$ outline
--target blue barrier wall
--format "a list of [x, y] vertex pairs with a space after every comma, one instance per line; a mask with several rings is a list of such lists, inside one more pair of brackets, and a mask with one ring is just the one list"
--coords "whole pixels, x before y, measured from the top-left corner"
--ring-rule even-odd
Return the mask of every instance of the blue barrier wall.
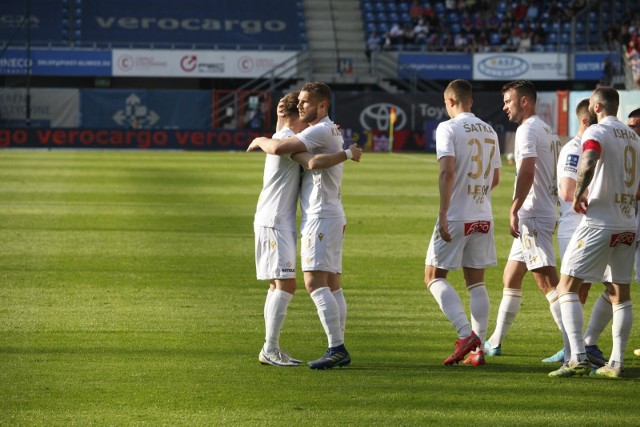
[[[31, 14], [28, 20], [31, 28], [31, 39], [33, 43], [48, 43], [52, 41], [63, 42], [63, 21], [62, 0], [31, 0]], [[26, 17], [27, 9], [27, 1], [5, 0], [0, 2], [0, 39], [4, 42], [13, 41], [13, 44], [24, 44], [27, 39], [27, 25], [21, 21]]]

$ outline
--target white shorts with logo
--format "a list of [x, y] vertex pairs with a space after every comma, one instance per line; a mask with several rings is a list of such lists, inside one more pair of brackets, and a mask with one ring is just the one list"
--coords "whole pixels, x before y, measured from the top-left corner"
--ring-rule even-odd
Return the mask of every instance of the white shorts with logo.
[[447, 242], [442, 239], [438, 231], [440, 222], [436, 222], [433, 234], [426, 255], [425, 264], [447, 270], [456, 270], [464, 267], [480, 269], [497, 265], [497, 261], [494, 238], [493, 220], [481, 220], [469, 221], [450, 221], [448, 225], [449, 233], [452, 238], [452, 242]]
[[346, 217], [338, 217], [336, 218], [312, 218], [305, 221], [301, 224], [301, 262], [303, 271], [320, 271], [334, 273], [342, 273], [342, 249], [346, 226]]
[[255, 256], [257, 280], [287, 279], [296, 278], [296, 232], [280, 230], [270, 227], [258, 226], [254, 225], [255, 243]]
[[562, 262], [561, 274], [583, 279], [587, 282], [596, 283], [602, 281], [608, 266], [610, 268], [610, 280], [617, 284], [627, 284], [631, 282], [635, 249], [635, 231], [624, 231], [593, 228], [582, 224], [573, 235]]
[[519, 224], [520, 238], [514, 239], [508, 260], [517, 261], [525, 263], [528, 270], [533, 270], [547, 266], [555, 266], [556, 264], [553, 240], [553, 235], [556, 225], [556, 219], [549, 217], [535, 217], [531, 218], [519, 218]]

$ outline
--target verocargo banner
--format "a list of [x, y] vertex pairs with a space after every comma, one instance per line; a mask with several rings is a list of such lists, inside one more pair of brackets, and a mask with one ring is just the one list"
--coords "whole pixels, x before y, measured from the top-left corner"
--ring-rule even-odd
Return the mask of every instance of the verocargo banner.
[[569, 80], [568, 54], [560, 52], [556, 53], [489, 53], [473, 54], [473, 80], [497, 80], [504, 81], [520, 79], [537, 80]]
[[6, 128], [0, 130], [0, 147], [11, 148], [87, 148], [110, 149], [169, 149], [192, 150], [245, 150], [251, 141], [257, 137], [270, 135], [252, 131], [202, 130], [142, 130], [120, 129], [36, 129]]
[[31, 4], [29, 17], [27, 14], [27, 1], [13, 0], [4, 0], [0, 2], [0, 39], [3, 43], [10, 42], [15, 45], [23, 45], [27, 40], [27, 29], [30, 25], [31, 37], [31, 43], [48, 43], [52, 41], [63, 42], [62, 21], [63, 17], [61, 1], [43, 0], [29, 0]]
[[196, 0], [182, 1], [130, 0], [91, 0], [82, 3], [82, 39], [89, 42], [108, 43], [131, 43], [132, 41], [145, 43], [220, 44], [229, 44], [282, 45], [300, 43], [299, 22], [295, 0], [262, 1], [248, 0]]
[[[77, 128], [79, 124], [79, 112], [80, 98], [78, 89], [61, 89], [34, 88], [30, 89], [31, 97], [31, 118], [31, 126], [38, 127], [63, 128]], [[0, 88], [0, 127], [19, 127], [26, 125], [26, 118], [27, 92], [25, 88]]]
[[108, 129], [115, 128], [126, 129], [210, 129], [211, 107], [211, 92], [206, 90], [133, 90], [111, 89], [85, 89], [81, 91], [82, 109], [82, 121], [81, 126], [85, 128]]
[[[112, 55], [110, 51], [69, 50], [65, 49], [31, 49], [31, 75], [54, 76], [110, 76], [112, 69], [111, 59]], [[27, 75], [29, 62], [26, 49], [8, 49], [0, 59], [0, 75]]]
[[274, 72], [281, 77], [294, 77], [297, 71], [296, 63], [292, 60], [298, 52], [286, 51], [204, 51], [182, 50], [130, 50], [114, 49], [113, 54], [113, 65], [112, 72], [114, 76], [165, 77], [190, 77], [197, 78], [210, 77], [239, 78], [253, 78], [260, 77], [268, 73]]

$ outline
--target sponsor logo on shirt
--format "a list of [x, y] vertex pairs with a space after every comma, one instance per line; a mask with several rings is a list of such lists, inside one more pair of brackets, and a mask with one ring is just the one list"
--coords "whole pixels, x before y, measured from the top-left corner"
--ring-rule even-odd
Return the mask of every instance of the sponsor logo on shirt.
[[613, 234], [610, 241], [610, 247], [614, 247], [620, 244], [624, 244], [630, 246], [635, 242], [635, 238], [636, 234], [633, 232], [625, 232], [621, 233]]
[[580, 156], [571, 154], [567, 156], [565, 166], [571, 167], [575, 167], [574, 168], [578, 166], [578, 164]]
[[477, 221], [464, 224], [464, 235], [467, 236], [476, 233], [481, 233], [486, 234], [489, 232], [491, 225], [491, 221]]

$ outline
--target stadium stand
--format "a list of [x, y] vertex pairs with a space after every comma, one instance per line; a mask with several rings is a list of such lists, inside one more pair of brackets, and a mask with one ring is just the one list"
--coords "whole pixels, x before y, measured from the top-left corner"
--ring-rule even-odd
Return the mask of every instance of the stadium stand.
[[[514, 51], [525, 52], [530, 51], [539, 52], [599, 50], [610, 50], [615, 42], [628, 46], [627, 33], [634, 33], [637, 38], [640, 7], [637, 1], [575, 1], [547, 0], [539, 2], [521, 0], [512, 2], [498, 1], [421, 2], [417, 0], [362, 0], [362, 8], [367, 31], [366, 39], [371, 43], [371, 34], [375, 31], [380, 38], [380, 48], [390, 50], [424, 51], [505, 52]], [[409, 13], [400, 17], [388, 8], [392, 3], [396, 9], [409, 9]], [[394, 36], [390, 31], [395, 25], [403, 29], [403, 37]], [[417, 38], [415, 33], [423, 33], [424, 37]]]

